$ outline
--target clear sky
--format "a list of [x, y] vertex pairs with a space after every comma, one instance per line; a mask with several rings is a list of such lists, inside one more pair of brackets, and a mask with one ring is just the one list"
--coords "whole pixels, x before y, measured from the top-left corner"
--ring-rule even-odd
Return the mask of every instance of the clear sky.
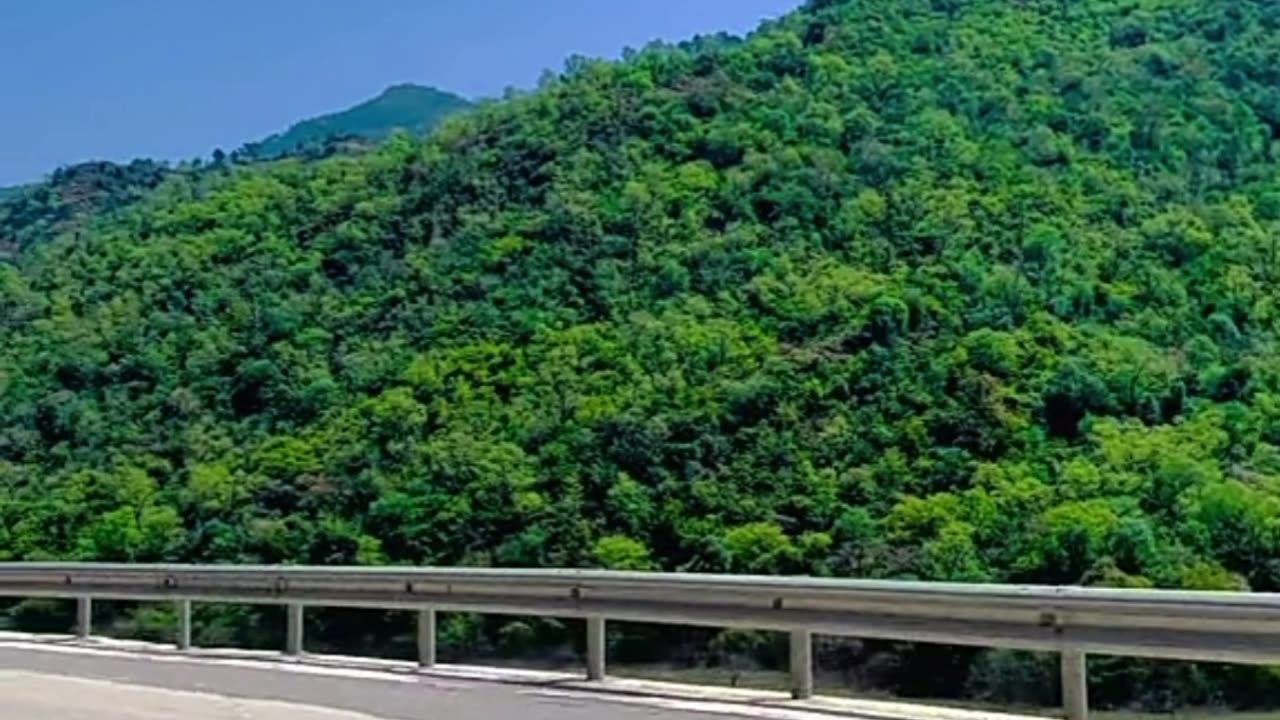
[[507, 86], [531, 87], [545, 68], [558, 69], [570, 54], [616, 58], [625, 46], [640, 47], [652, 39], [679, 40], [698, 33], [750, 31], [759, 21], [799, 6], [801, 0], [0, 0], [0, 186], [36, 179], [57, 166], [89, 159], [188, 158], [207, 154], [218, 146], [228, 150], [282, 129], [297, 120], [352, 105], [399, 81], [430, 84], [470, 97], [498, 95]]

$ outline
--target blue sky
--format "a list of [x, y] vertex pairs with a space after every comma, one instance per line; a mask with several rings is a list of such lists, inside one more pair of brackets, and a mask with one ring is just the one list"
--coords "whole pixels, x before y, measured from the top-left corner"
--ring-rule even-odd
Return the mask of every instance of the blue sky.
[[724, 30], [740, 34], [799, 5], [801, 0], [2, 0], [0, 8], [0, 186], [36, 179], [57, 166], [88, 159], [185, 158], [208, 154], [215, 146], [230, 149], [281, 129], [302, 118], [349, 106], [398, 81], [431, 84], [469, 97], [498, 95], [506, 86], [531, 87], [545, 68], [559, 69], [571, 53], [615, 58], [624, 47]]

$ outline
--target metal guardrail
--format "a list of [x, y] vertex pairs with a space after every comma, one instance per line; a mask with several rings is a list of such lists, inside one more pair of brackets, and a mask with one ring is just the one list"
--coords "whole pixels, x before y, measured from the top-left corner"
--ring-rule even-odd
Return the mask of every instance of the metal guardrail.
[[1063, 702], [1069, 720], [1084, 720], [1087, 714], [1087, 654], [1280, 665], [1280, 594], [1263, 594], [986, 585], [595, 571], [261, 566], [194, 566], [0, 563], [0, 596], [78, 599], [78, 634], [90, 635], [92, 600], [176, 601], [178, 610], [177, 646], [191, 647], [191, 602], [280, 604], [288, 607], [285, 654], [298, 655], [303, 652], [303, 615], [306, 605], [417, 610], [419, 663], [428, 667], [436, 661], [436, 612], [451, 611], [584, 618], [587, 632], [587, 678], [599, 680], [605, 676], [605, 620], [773, 630], [790, 633], [791, 693], [799, 699], [813, 695], [812, 636], [819, 634], [1057, 652], [1061, 654]]

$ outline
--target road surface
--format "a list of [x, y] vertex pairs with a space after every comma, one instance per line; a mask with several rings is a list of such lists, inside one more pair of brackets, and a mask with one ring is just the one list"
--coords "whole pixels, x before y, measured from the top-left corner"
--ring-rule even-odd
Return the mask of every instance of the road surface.
[[64, 648], [0, 648], [0, 720], [28, 720], [32, 718], [58, 718], [62, 720], [362, 720], [618, 720], [724, 720], [724, 715], [685, 711], [668, 705], [649, 705], [545, 687], [454, 680], [415, 675], [380, 680], [375, 673], [349, 677], [321, 671], [302, 672], [170, 658], [129, 657], [123, 654], [80, 653]]

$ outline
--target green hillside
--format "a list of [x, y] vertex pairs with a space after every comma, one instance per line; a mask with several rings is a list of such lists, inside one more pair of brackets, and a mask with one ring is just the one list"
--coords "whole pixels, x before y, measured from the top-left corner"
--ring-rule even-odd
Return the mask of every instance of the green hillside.
[[[742, 40], [718, 36], [644, 50], [619, 63], [573, 60], [562, 78], [529, 95], [475, 108], [421, 140], [400, 134], [371, 154], [233, 168], [200, 186], [174, 176], [130, 209], [0, 267], [0, 559], [568, 566], [1280, 591], [1280, 181], [1280, 4], [1262, 0], [817, 0]], [[902, 692], [1045, 701], [1052, 665], [1016, 656], [852, 644], [841, 658], [873, 661], [866, 683]], [[1280, 681], [1270, 672], [1099, 661], [1095, 701], [1163, 707], [1181, 702], [1280, 703]], [[445, 638], [454, 648], [481, 642], [460, 617]], [[499, 638], [560, 637], [564, 629], [523, 627]]]
[[397, 129], [420, 133], [430, 130], [446, 117], [469, 107], [470, 102], [456, 95], [433, 88], [409, 84], [401, 84], [390, 87], [377, 97], [342, 111], [313, 118], [297, 123], [284, 132], [246, 146], [245, 153], [255, 158], [270, 158], [296, 153], [301, 150], [321, 145], [332, 138], [352, 137], [375, 140], [384, 138]]
[[57, 169], [41, 182], [13, 188], [0, 189], [0, 260], [12, 258], [29, 248], [64, 233], [72, 234], [96, 217], [105, 215], [124, 208], [158, 186], [172, 171], [167, 164], [146, 160], [136, 160], [125, 165], [102, 161], [87, 162]]
[[211, 162], [198, 161], [176, 165], [150, 160], [138, 160], [125, 164], [95, 160], [59, 168], [42, 181], [24, 186], [0, 188], [0, 260], [11, 259], [32, 246], [62, 234], [75, 231], [89, 217], [115, 212], [135, 201], [176, 172], [192, 176], [200, 185], [212, 175], [226, 171], [228, 163], [240, 165], [295, 156], [310, 159], [365, 151], [398, 129], [423, 133], [451, 114], [470, 106], [459, 97], [430, 88], [406, 84], [391, 87], [376, 98], [344, 111], [300, 122], [286, 132], [256, 143], [250, 143], [228, 156], [217, 150]]

